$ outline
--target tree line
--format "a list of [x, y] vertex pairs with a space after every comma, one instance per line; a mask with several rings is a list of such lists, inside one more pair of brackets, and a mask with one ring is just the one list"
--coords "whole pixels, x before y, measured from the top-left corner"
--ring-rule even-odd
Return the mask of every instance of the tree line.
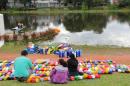
[[[57, 0], [57, 1], [59, 5], [60, 8], [62, 4], [63, 5], [66, 7], [70, 7], [75, 8], [77, 7], [82, 8], [80, 7], [90, 9], [96, 7], [106, 6], [110, 5], [110, 0]], [[28, 7], [30, 8], [30, 6], [31, 8], [33, 3], [33, 7], [37, 7], [35, 6], [36, 4], [36, 0], [13, 0], [14, 6], [15, 8], [15, 3], [18, 2], [22, 4], [23, 4], [23, 5], [25, 8]], [[123, 7], [130, 6], [130, 0], [118, 0], [118, 3], [117, 4], [113, 4], [119, 7]], [[0, 9], [7, 9], [8, 8], [8, 4], [7, 6], [9, 0], [0, 0]]]

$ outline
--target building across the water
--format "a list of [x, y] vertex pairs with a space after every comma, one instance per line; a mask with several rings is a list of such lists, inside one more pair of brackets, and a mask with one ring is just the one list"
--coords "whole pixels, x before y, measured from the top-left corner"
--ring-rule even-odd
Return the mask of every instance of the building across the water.
[[[33, 6], [38, 7], [36, 8], [49, 7], [58, 7], [60, 5], [62, 8], [64, 5], [64, 1], [61, 1], [61, 3], [58, 2], [58, 0], [31, 0], [31, 2], [26, 4], [26, 6], [32, 5]], [[24, 7], [24, 4], [19, 2], [21, 1], [19, 0], [8, 0], [8, 6], [12, 8], [13, 7]], [[111, 4], [118, 4], [119, 2], [119, 0], [105, 0]], [[69, 5], [69, 4], [68, 3], [68, 5]]]
[[39, 8], [44, 7], [57, 7], [58, 5], [58, 1], [56, 0], [32, 0], [32, 4], [33, 4], [37, 5], [35, 6]]
[[[48, 7], [55, 7], [59, 6], [58, 0], [32, 0], [31, 3], [31, 5], [35, 5], [37, 8]], [[13, 7], [24, 7], [24, 4], [20, 3], [20, 0], [8, 0], [8, 6], [12, 8]], [[30, 3], [25, 4], [28, 6]]]
[[8, 0], [8, 6], [12, 8], [15, 7], [24, 7], [24, 4], [20, 3], [20, 1], [18, 0]]

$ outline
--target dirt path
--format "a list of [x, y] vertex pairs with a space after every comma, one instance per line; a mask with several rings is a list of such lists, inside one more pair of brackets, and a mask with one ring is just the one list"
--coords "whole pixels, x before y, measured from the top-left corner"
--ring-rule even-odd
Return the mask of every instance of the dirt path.
[[[90, 55], [83, 54], [82, 56], [77, 59], [81, 59], [80, 60], [82, 59], [86, 59], [91, 60], [89, 59], [94, 60], [112, 60], [116, 62], [117, 63], [125, 64], [129, 64], [130, 66], [130, 54], [116, 55], [102, 55], [94, 54], [96, 55], [92, 54], [88, 54]], [[29, 58], [34, 61], [34, 60], [39, 59], [46, 59], [57, 60], [59, 57], [55, 55], [51, 54], [50, 55], [38, 54], [32, 54], [27, 56], [29, 57]], [[14, 60], [17, 56], [18, 58], [19, 54], [13, 53], [0, 53], [0, 60]]]

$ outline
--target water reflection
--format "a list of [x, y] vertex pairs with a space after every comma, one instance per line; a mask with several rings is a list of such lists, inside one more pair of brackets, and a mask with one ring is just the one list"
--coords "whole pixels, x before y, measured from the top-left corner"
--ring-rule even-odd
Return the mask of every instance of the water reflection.
[[64, 17], [64, 21], [63, 22], [67, 30], [71, 31], [72, 32], [80, 32], [84, 30], [91, 31], [91, 30], [96, 32], [97, 33], [102, 33], [103, 32], [103, 28], [106, 27], [107, 22], [108, 18], [108, 16], [103, 14], [69, 14]]
[[[44, 42], [42, 43], [57, 43], [66, 42], [71, 44], [82, 45], [94, 45], [92, 46], [101, 45], [112, 45], [117, 46], [130, 47], [130, 20], [129, 13], [123, 14], [125, 13], [111, 14], [91, 14], [93, 13], [87, 14], [82, 14], [79, 13], [75, 14], [70, 14], [46, 15], [33, 15], [25, 14], [13, 15], [7, 14], [4, 16], [6, 32], [12, 28], [16, 26], [17, 22], [23, 22], [26, 27], [26, 30], [24, 31], [31, 31], [29, 30], [36, 32], [46, 31], [49, 28], [58, 27], [62, 30], [61, 31], [56, 37], [53, 37], [53, 40]], [[50, 40], [49, 38], [48, 40]]]
[[[60, 34], [57, 35], [53, 41], [50, 42], [53, 43], [61, 43], [66, 42], [70, 44], [81, 45], [90, 45], [94, 46], [99, 45], [107, 45], [114, 46], [112, 45], [117, 46], [126, 47], [130, 47], [130, 27], [128, 23], [119, 23], [119, 21], [115, 20], [111, 20], [113, 21], [108, 22], [106, 27], [104, 29], [102, 33], [100, 34], [98, 34], [93, 31], [88, 31], [76, 32], [72, 33], [69, 31], [65, 29], [63, 24], [62, 24], [58, 27], [62, 28]], [[43, 42], [46, 44], [49, 42]]]
[[6, 14], [4, 15], [5, 25], [6, 33], [11, 32], [11, 29], [17, 26], [18, 22], [22, 22], [24, 25], [25, 27], [26, 25], [25, 31], [36, 31], [36, 32], [41, 30], [45, 30], [45, 29], [50, 26], [48, 25], [52, 22], [56, 25], [60, 24], [59, 23], [59, 20], [57, 20], [61, 18], [56, 18], [60, 16], [56, 16], [44, 15], [35, 15], [23, 14], [9, 15], [11, 14]]
[[119, 13], [112, 16], [115, 16], [117, 20], [121, 23], [128, 22], [130, 26], [130, 15], [129, 17], [130, 13]]
[[31, 29], [36, 29], [37, 24], [36, 20], [36, 16], [31, 15], [29, 16], [25, 14], [20, 14], [14, 15], [6, 14], [4, 15], [5, 23], [5, 27], [6, 29], [10, 29], [16, 27], [18, 22], [22, 22], [26, 27], [26, 28]]

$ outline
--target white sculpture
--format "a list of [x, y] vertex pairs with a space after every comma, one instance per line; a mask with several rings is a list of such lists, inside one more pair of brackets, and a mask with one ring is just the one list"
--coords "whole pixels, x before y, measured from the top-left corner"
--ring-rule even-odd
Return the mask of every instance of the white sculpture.
[[[4, 35], [5, 33], [4, 21], [3, 14], [0, 14], [0, 36]], [[4, 45], [4, 40], [0, 40], [0, 47]]]

